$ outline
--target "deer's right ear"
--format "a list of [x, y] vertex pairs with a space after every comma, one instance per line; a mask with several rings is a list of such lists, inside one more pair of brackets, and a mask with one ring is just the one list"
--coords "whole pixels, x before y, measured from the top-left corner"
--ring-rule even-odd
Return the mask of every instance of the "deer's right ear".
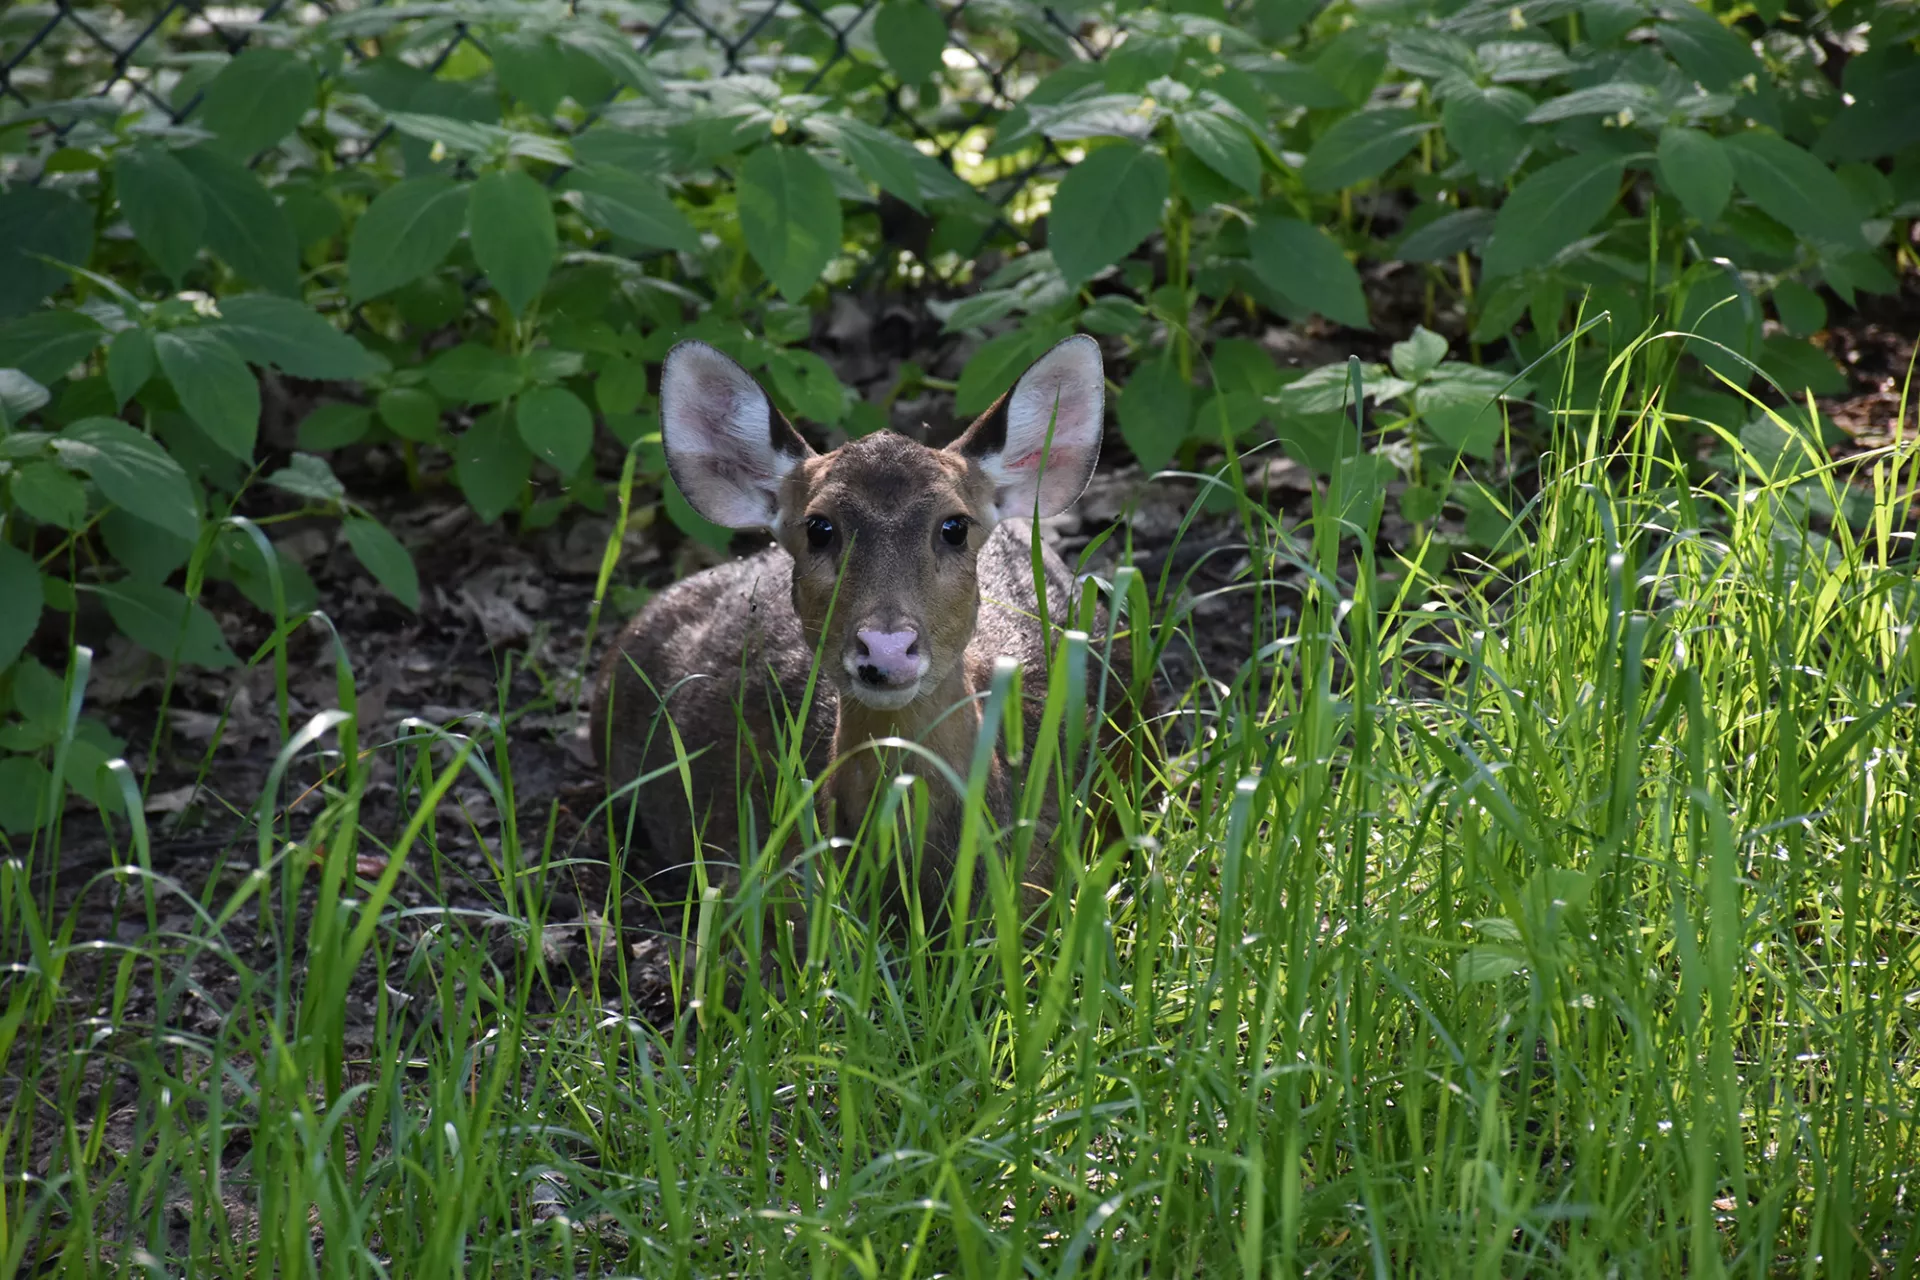
[[663, 448], [670, 473], [690, 505], [706, 519], [730, 528], [774, 528], [778, 522], [778, 498], [784, 477], [813, 453], [799, 434], [773, 406], [761, 385], [734, 360], [702, 342], [684, 341], [669, 351], [663, 366], [660, 395]]

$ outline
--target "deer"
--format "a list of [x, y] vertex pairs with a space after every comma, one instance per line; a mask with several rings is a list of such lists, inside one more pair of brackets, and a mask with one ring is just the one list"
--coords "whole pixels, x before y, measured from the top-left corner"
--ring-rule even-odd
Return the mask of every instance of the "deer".
[[[871, 745], [899, 738], [917, 743], [966, 778], [996, 660], [1010, 657], [1024, 669], [1020, 713], [1029, 744], [1040, 730], [1051, 639], [1074, 625], [1077, 579], [1051, 546], [1037, 543], [1044, 604], [1035, 585], [1036, 520], [1060, 514], [1083, 494], [1098, 461], [1104, 417], [1104, 372], [1099, 345], [1082, 334], [1055, 344], [951, 444], [941, 449], [883, 430], [817, 454], [745, 368], [709, 344], [683, 340], [664, 357], [659, 396], [662, 445], [669, 473], [692, 509], [719, 526], [771, 533], [773, 546], [681, 580], [654, 596], [622, 630], [600, 668], [589, 714], [596, 758], [611, 789], [630, 786], [657, 870], [685, 869], [699, 853], [721, 868], [737, 865], [741, 787], [765, 822], [766, 791], [757, 766], [793, 731], [810, 777], [834, 765], [820, 792], [823, 831], [850, 838], [905, 758]], [[933, 784], [918, 882], [923, 902], [945, 902], [964, 819], [962, 799], [945, 783]], [[1056, 809], [1049, 803], [1038, 817], [1021, 885], [1030, 906], [1051, 889]], [[1130, 645], [1103, 642], [1108, 610], [1098, 607], [1090, 647], [1095, 664], [1112, 655], [1104, 680], [1087, 677], [1115, 702], [1131, 683]], [[986, 792], [990, 818], [1003, 830], [1013, 817], [1004, 749], [996, 747]], [[1093, 709], [1110, 734], [1122, 719]]]

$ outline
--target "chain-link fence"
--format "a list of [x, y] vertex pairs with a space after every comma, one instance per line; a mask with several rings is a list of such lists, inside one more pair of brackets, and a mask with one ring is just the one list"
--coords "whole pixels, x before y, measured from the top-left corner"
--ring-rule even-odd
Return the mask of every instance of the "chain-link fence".
[[[364, 129], [350, 102], [355, 92], [380, 97], [377, 68], [395, 61], [465, 89], [514, 54], [519, 30], [531, 24], [569, 31], [566, 56], [588, 58], [611, 71], [604, 94], [555, 115], [556, 126], [577, 136], [607, 115], [643, 113], [647, 98], [632, 89], [644, 80], [710, 94], [795, 94], [857, 104], [869, 121], [908, 139], [984, 198], [975, 226], [949, 236], [977, 246], [996, 235], [1023, 242], [1044, 206], [1045, 183], [1066, 161], [1052, 140], [1008, 158], [991, 155], [993, 134], [1050, 73], [1098, 62], [1115, 41], [1112, 28], [1049, 6], [1014, 0], [893, 0], [823, 5], [807, 0], [744, 5], [720, 0], [567, 4], [514, 0], [419, 4], [371, 0], [276, 0], [263, 6], [223, 6], [196, 0], [80, 4], [13, 5], [0, 14], [0, 181], [36, 183], [89, 167], [87, 149], [103, 132], [193, 130], [209, 83], [229, 60], [251, 49], [298, 47], [318, 74], [325, 108], [299, 144], [327, 146], [330, 167], [366, 164], [394, 137], [390, 121]], [[499, 124], [498, 110], [449, 88], [412, 108]], [[272, 165], [272, 152], [253, 156], [255, 168]]]

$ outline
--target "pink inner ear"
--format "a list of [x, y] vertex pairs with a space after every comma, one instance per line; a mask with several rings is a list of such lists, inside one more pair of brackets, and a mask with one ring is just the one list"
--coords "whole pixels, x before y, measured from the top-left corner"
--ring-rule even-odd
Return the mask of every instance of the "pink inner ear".
[[1037, 468], [1045, 449], [1037, 449], [1016, 460], [1003, 464], [1011, 469]]

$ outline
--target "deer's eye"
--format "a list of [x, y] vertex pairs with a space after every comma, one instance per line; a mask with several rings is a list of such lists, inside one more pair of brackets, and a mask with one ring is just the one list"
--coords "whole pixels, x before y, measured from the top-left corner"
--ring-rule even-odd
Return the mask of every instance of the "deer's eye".
[[824, 516], [815, 515], [807, 518], [805, 527], [809, 549], [820, 551], [826, 549], [832, 541], [835, 533], [835, 527], [832, 521]]
[[940, 533], [943, 542], [950, 547], [959, 548], [966, 545], [970, 522], [966, 517], [954, 516], [945, 520], [941, 526]]

